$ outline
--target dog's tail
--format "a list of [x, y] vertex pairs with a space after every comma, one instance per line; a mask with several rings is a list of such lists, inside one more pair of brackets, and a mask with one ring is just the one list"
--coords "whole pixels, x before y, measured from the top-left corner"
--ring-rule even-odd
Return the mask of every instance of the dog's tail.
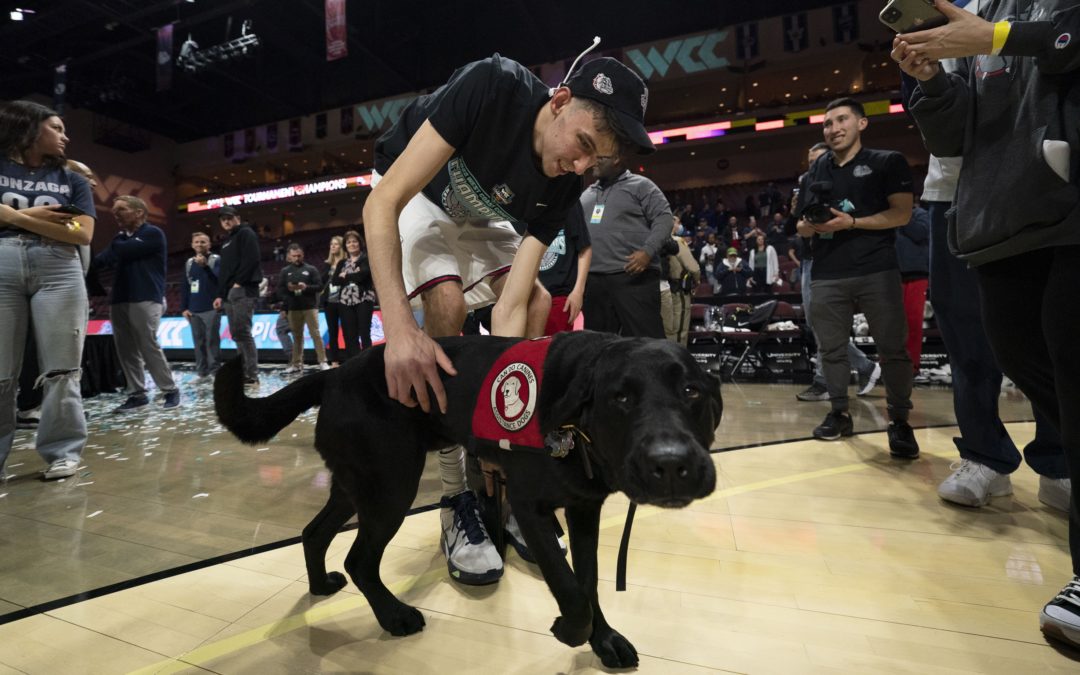
[[214, 384], [214, 402], [219, 421], [242, 442], [249, 444], [265, 442], [274, 436], [302, 413], [312, 407], [321, 403], [325, 379], [330, 371], [320, 371], [301, 378], [265, 398], [250, 398], [245, 394], [241, 358], [237, 357], [224, 364], [217, 373]]

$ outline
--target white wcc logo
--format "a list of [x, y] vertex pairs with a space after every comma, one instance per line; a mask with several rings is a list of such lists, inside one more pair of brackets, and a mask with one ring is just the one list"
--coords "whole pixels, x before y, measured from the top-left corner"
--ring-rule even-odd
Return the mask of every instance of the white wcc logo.
[[510, 364], [501, 371], [495, 379], [490, 392], [490, 404], [497, 423], [503, 428], [509, 431], [517, 431], [526, 426], [532, 417], [536, 407], [537, 379], [533, 369], [525, 363], [516, 362]]
[[598, 73], [594, 78], [592, 82], [593, 88], [599, 92], [608, 95], [610, 95], [614, 93], [613, 87], [611, 79], [602, 73]]

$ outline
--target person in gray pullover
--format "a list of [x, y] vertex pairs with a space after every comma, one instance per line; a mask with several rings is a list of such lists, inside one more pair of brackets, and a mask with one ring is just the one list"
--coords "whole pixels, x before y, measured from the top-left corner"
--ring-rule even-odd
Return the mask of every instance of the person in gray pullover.
[[[1074, 347], [1080, 328], [1080, 304], [1073, 298], [1080, 259], [1080, 187], [1077, 183], [1080, 134], [1080, 2], [1065, 0], [992, 0], [976, 15], [939, 0], [935, 4], [949, 22], [940, 28], [896, 36], [891, 55], [905, 73], [919, 81], [908, 105], [929, 151], [940, 157], [964, 156], [949, 231], [950, 249], [977, 270], [984, 323], [994, 354], [1002, 368], [1060, 432], [1072, 483], [1080, 475], [1080, 355]], [[1080, 503], [1071, 492], [1069, 538], [1074, 578], [1043, 608], [1039, 623], [1045, 636], [1080, 647]], [[940, 59], [959, 58], [956, 72], [947, 73], [940, 67]]]
[[594, 170], [597, 180], [579, 197], [588, 227], [593, 253], [582, 309], [586, 329], [611, 332], [627, 336], [665, 338], [660, 308], [660, 248], [670, 239], [674, 221], [667, 198], [652, 181], [625, 169], [618, 155], [599, 159]]

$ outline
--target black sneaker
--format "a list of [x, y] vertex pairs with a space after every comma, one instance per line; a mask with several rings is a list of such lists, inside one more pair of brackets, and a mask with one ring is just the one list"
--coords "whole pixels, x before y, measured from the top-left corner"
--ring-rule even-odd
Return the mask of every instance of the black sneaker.
[[830, 411], [826, 416], [821, 424], [813, 430], [813, 437], [820, 440], [836, 440], [842, 437], [849, 437], [853, 435], [853, 424], [851, 416], [847, 412], [839, 411]]
[[796, 398], [801, 401], [813, 402], [820, 401], [826, 401], [830, 398], [827, 390], [824, 386], [817, 384], [810, 384], [812, 385], [802, 392], [796, 394]]
[[147, 396], [143, 395], [130, 395], [124, 403], [113, 410], [112, 413], [121, 413], [126, 412], [144, 407], [149, 404], [149, 400]]
[[1060, 593], [1044, 607], [1040, 616], [1040, 628], [1046, 637], [1080, 648], [1080, 575], [1073, 577], [1072, 581], [1068, 583]]
[[21, 410], [17, 411], [16, 422], [16, 428], [21, 429], [37, 429], [40, 419], [40, 407], [34, 409], [25, 411]]
[[167, 409], [179, 406], [180, 400], [180, 391], [173, 391], [165, 394], [163, 405], [162, 407]]
[[898, 420], [890, 422], [887, 432], [891, 457], [901, 459], [913, 459], [918, 458], [920, 451], [912, 428], [908, 422]]

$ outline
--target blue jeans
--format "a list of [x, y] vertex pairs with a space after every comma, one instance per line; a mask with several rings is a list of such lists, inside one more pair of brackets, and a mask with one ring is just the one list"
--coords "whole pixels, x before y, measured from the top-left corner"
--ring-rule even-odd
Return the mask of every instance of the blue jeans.
[[[811, 304], [812, 294], [811, 285], [812, 259], [804, 259], [801, 264], [800, 273], [801, 277], [800, 282], [804, 319], [813, 332], [813, 325], [811, 321]], [[847, 347], [847, 355], [850, 368], [855, 369], [862, 377], [869, 377], [874, 370], [875, 364], [849, 339]], [[823, 370], [823, 360], [819, 348], [813, 376], [813, 384], [822, 388], [826, 388], [826, 382]]]
[[38, 355], [42, 375], [36, 384], [44, 389], [40, 420], [36, 440], [36, 450], [48, 464], [63, 459], [79, 459], [88, 439], [80, 388], [81, 360], [88, 315], [88, 305], [81, 263], [76, 246], [20, 237], [0, 238], [0, 327], [0, 467], [4, 466], [10, 452], [15, 432], [16, 391], [31, 314], [37, 343], [40, 347]]
[[[984, 329], [979, 300], [979, 286], [976, 272], [952, 254], [948, 247], [945, 214], [951, 204], [944, 202], [929, 202], [931, 240], [930, 245], [931, 286], [930, 298], [951, 365], [954, 409], [961, 436], [953, 439], [962, 458], [974, 461], [1001, 473], [1011, 473], [1019, 467], [1022, 456], [1000, 420], [998, 403], [1003, 377]], [[1036, 473], [1052, 478], [1068, 478], [1064, 451], [1057, 430], [1036, 410], [1036, 436], [1024, 449], [1024, 458]], [[1023, 302], [1037, 302], [1032, 297]]]

